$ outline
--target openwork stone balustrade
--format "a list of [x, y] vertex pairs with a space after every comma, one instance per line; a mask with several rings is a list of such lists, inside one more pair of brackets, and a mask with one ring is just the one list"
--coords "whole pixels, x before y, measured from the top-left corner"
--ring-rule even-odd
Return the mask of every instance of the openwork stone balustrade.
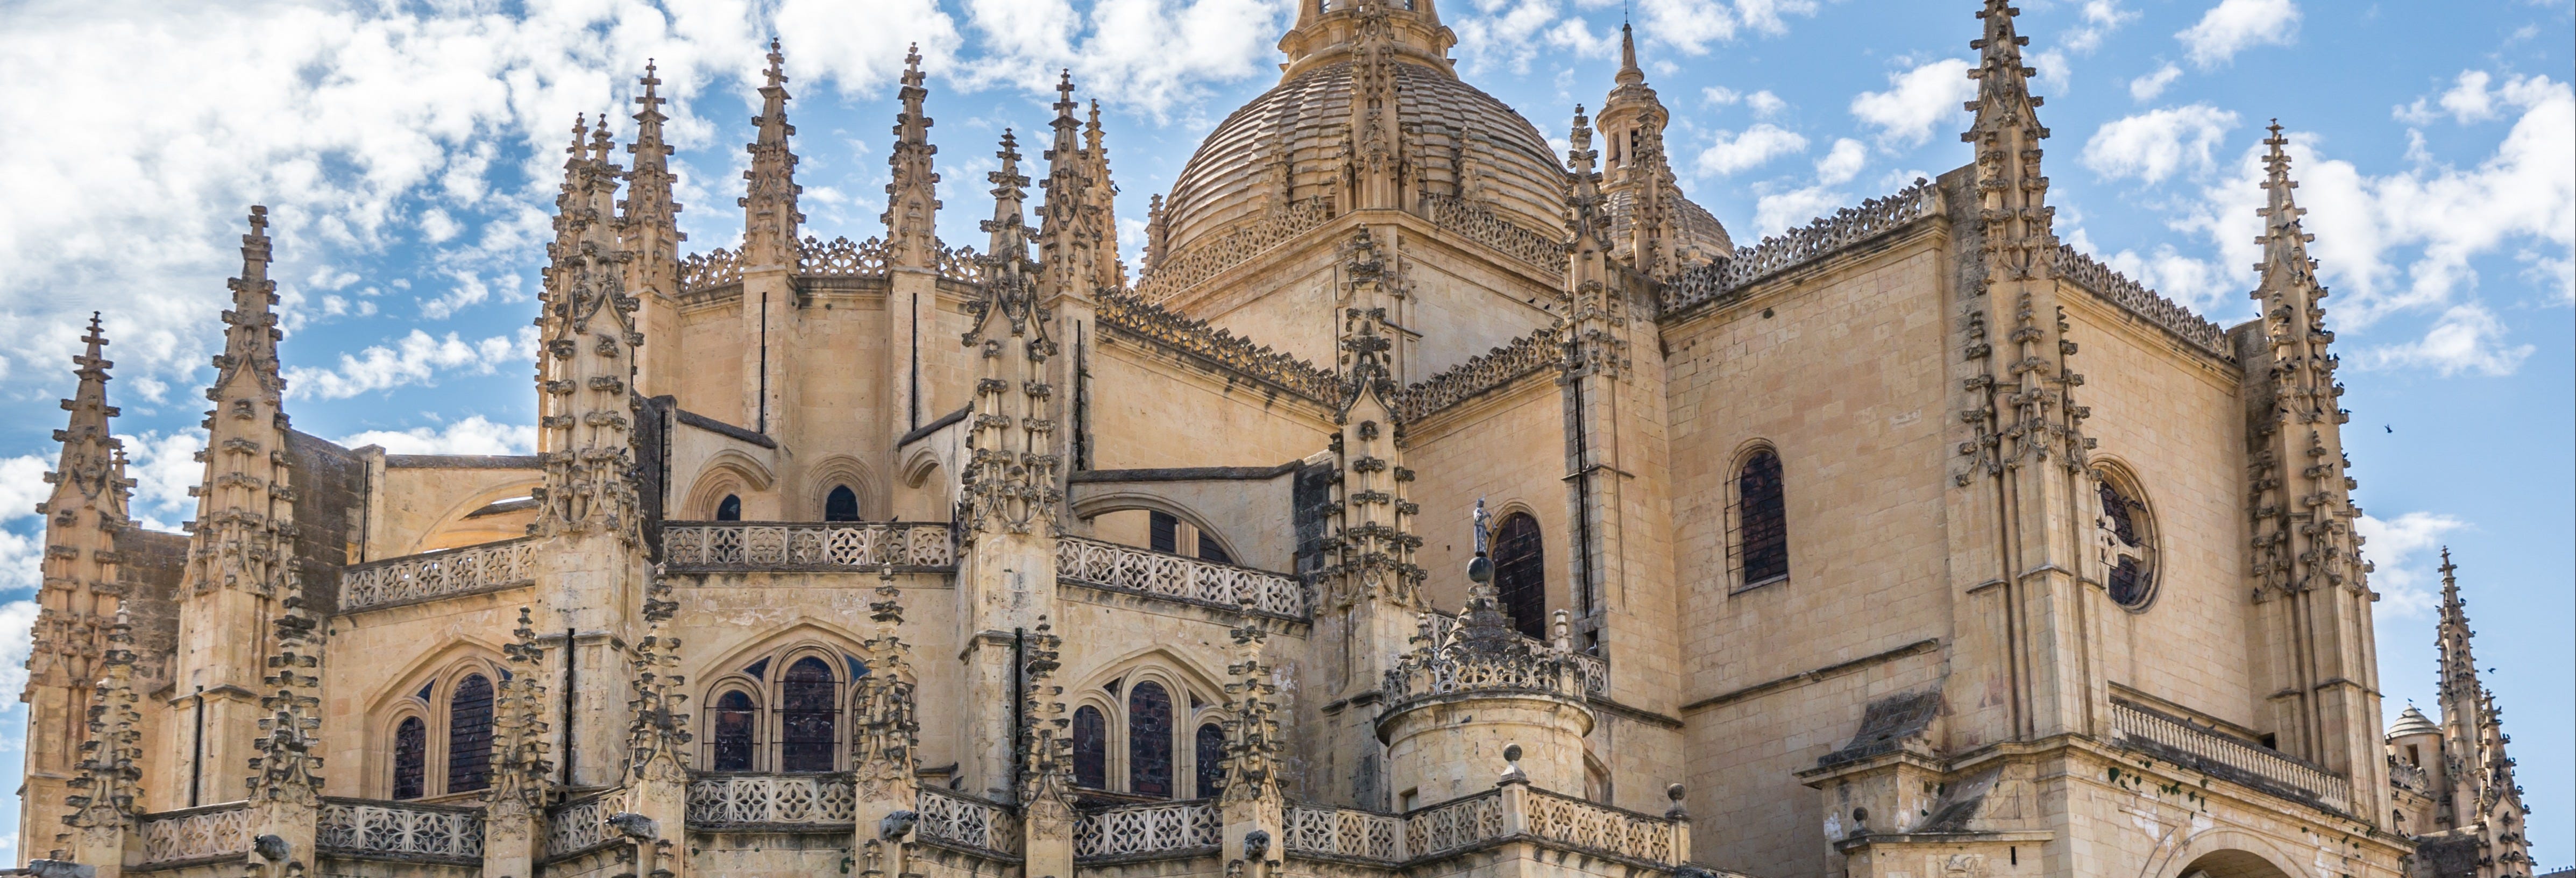
[[[856, 243], [842, 236], [827, 242], [808, 236], [799, 243], [794, 274], [797, 278], [882, 278], [890, 274], [890, 248], [882, 239], [873, 237]], [[677, 284], [682, 292], [700, 292], [742, 282], [741, 254], [725, 247], [680, 258]], [[934, 258], [934, 268], [939, 277], [967, 283], [981, 283], [981, 268], [971, 247], [955, 248], [942, 245]]]
[[1577, 848], [1660, 864], [1674, 863], [1688, 854], [1677, 846], [1678, 838], [1674, 821], [1631, 812], [1548, 791], [1529, 788], [1525, 793], [1524, 815], [1528, 835]]
[[480, 807], [448, 807], [366, 800], [326, 799], [320, 810], [316, 845], [329, 852], [406, 859], [426, 859], [462, 863], [479, 862], [484, 853], [484, 820]]
[[663, 528], [665, 561], [673, 570], [877, 570], [889, 564], [899, 568], [948, 568], [955, 564], [949, 526], [943, 523], [792, 523], [674, 522]]
[[2234, 353], [2223, 328], [2067, 245], [2061, 244], [2054, 253], [2052, 265], [2057, 275], [2128, 311], [2157, 325], [2202, 351], [2223, 360], [2234, 360]]
[[1099, 292], [1095, 319], [1104, 326], [1113, 327], [1315, 402], [1337, 403], [1344, 395], [1340, 380], [1333, 374], [1297, 358], [1156, 305], [1139, 293], [1105, 290]]
[[855, 795], [852, 781], [843, 775], [723, 775], [692, 778], [687, 797], [687, 822], [693, 827], [788, 826], [821, 826], [850, 827], [855, 819]]
[[917, 835], [924, 839], [1007, 856], [1019, 856], [1022, 842], [1018, 819], [1008, 807], [945, 790], [926, 787], [920, 790], [917, 799]]
[[2147, 752], [2214, 776], [2287, 797], [2309, 800], [2332, 810], [2350, 812], [2350, 780], [2319, 766], [2116, 699], [2110, 706], [2115, 744]]
[[1100, 587], [1151, 594], [1234, 607], [1247, 605], [1259, 612], [1302, 618], [1306, 612], [1302, 583], [1289, 576], [1083, 538], [1063, 537], [1057, 543], [1058, 578]]
[[1420, 809], [1405, 815], [1390, 815], [1345, 808], [1294, 805], [1286, 811], [1285, 850], [1304, 856], [1363, 860], [1392, 865], [1411, 862], [1501, 840], [1525, 838], [1651, 864], [1672, 865], [1686, 857], [1684, 827], [1676, 821], [1622, 810], [1518, 784]]
[[142, 816], [139, 835], [142, 841], [142, 864], [147, 866], [245, 854], [250, 850], [252, 813], [245, 802], [236, 802]]
[[1353, 809], [1315, 806], [1291, 806], [1285, 813], [1285, 849], [1290, 852], [1318, 856], [1363, 859], [1393, 863], [1411, 859], [1406, 854], [1407, 821], [1401, 817]]
[[545, 852], [548, 857], [558, 857], [600, 847], [618, 836], [606, 822], [606, 818], [617, 812], [617, 805], [624, 800], [622, 788], [562, 803], [548, 809]]
[[1563, 365], [1563, 328], [1549, 325], [1518, 339], [1398, 391], [1393, 403], [1396, 416], [1405, 423], [1415, 423], [1432, 414], [1536, 372]]
[[534, 578], [534, 544], [528, 538], [520, 538], [449, 550], [399, 557], [348, 567], [341, 572], [339, 606], [342, 612], [409, 603], [530, 584]]
[[1076, 858], [1114, 857], [1211, 849], [1220, 844], [1221, 818], [1212, 799], [1126, 806], [1079, 815], [1074, 840]]
[[1222, 236], [1158, 261], [1136, 283], [1133, 293], [1146, 301], [1158, 302], [1171, 297], [1326, 222], [1334, 216], [1332, 203], [1319, 197], [1291, 203], [1283, 209], [1232, 230]]
[[1455, 197], [1442, 195], [1424, 195], [1421, 201], [1424, 216], [1434, 224], [1512, 256], [1552, 275], [1561, 276], [1568, 268], [1567, 245], [1557, 236], [1539, 233], [1510, 222], [1487, 208]]

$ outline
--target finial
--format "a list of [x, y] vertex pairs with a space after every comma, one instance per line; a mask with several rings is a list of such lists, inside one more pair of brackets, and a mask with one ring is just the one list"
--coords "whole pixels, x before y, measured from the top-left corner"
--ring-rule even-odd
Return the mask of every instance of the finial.
[[767, 55], [768, 66], [765, 73], [770, 87], [782, 86], [788, 79], [783, 70], [783, 57], [780, 40], [774, 36], [771, 41]]
[[1074, 90], [1074, 86], [1070, 77], [1069, 67], [1060, 72], [1060, 79], [1056, 89], [1059, 93], [1059, 101], [1053, 106], [1058, 110], [1059, 118], [1071, 118], [1073, 109], [1079, 105], [1071, 99], [1071, 95]]
[[1620, 84], [1631, 84], [1643, 81], [1643, 74], [1638, 64], [1632, 26], [1623, 21], [1621, 46], [1622, 64], [1616, 79]]
[[1479, 497], [1471, 513], [1471, 523], [1474, 553], [1467, 570], [1468, 579], [1480, 587], [1493, 578], [1493, 564], [1489, 555], [1489, 517], [1486, 509], [1485, 498]]
[[586, 113], [577, 113], [575, 124], [572, 128], [571, 144], [565, 151], [575, 159], [581, 159], [587, 146], [588, 127]]

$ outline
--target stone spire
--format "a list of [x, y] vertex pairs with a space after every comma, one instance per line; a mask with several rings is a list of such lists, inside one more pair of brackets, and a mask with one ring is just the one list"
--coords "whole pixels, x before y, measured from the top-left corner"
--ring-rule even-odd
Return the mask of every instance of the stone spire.
[[2054, 244], [2053, 209], [2044, 204], [2048, 181], [2041, 171], [2039, 141], [2050, 135], [2034, 114], [2044, 100], [2029, 93], [2028, 78], [2037, 72], [2023, 63], [2021, 50], [2029, 39], [2018, 35], [2013, 21], [2019, 12], [2006, 0], [1989, 0], [1977, 15], [1984, 23], [1984, 37], [1971, 43], [1980, 53], [1980, 63], [1968, 75], [1978, 82], [1977, 98], [1964, 106], [1975, 114], [1972, 127], [1961, 140], [1973, 144], [1990, 271], [2014, 278], [2044, 276]]
[[[1053, 448], [1054, 423], [1047, 415], [1052, 388], [1046, 381], [1045, 361], [1058, 351], [1047, 330], [1052, 316], [1041, 304], [1036, 262], [1030, 262], [1022, 203], [1028, 178], [1018, 172], [1016, 141], [1006, 129], [998, 155], [1003, 167], [987, 176], [994, 184], [995, 218], [982, 224], [991, 237], [984, 263], [984, 295], [968, 306], [975, 322], [962, 341], [979, 351], [981, 380], [977, 383], [969, 445], [973, 452], [962, 473], [964, 523], [969, 541], [978, 533], [1055, 534], [1063, 492], [1055, 477], [1060, 462]], [[1067, 207], [1080, 201], [1060, 189], [1049, 197], [1068, 196]], [[1059, 127], [1059, 139], [1070, 142], [1070, 129]], [[1054, 245], [1072, 250], [1071, 244], [1059, 238]], [[1062, 267], [1052, 261], [1045, 267], [1052, 273]]]
[[2267, 140], [2267, 205], [2257, 213], [2265, 219], [2265, 231], [2255, 242], [2263, 248], [2263, 260], [2254, 267], [2261, 278], [2253, 294], [2262, 312], [2262, 337], [2270, 353], [2268, 415], [2255, 420], [2259, 495], [2255, 510], [2257, 598], [2333, 585], [2366, 593], [2352, 521], [2360, 515], [2349, 496], [2356, 483], [2346, 473], [2349, 463], [2341, 443], [2340, 426], [2350, 417], [2337, 405], [2343, 389], [2334, 376], [2337, 360], [2329, 350], [2335, 334], [2326, 329], [2321, 301], [2327, 294], [2304, 247], [2314, 236], [2304, 232], [2299, 219], [2306, 211], [2295, 204], [2285, 137], [2276, 121]]
[[1342, 145], [1342, 201], [1348, 210], [1403, 209], [1409, 206], [1407, 187], [1411, 172], [1402, 124], [1396, 112], [1399, 105], [1398, 59], [1413, 47], [1400, 37], [1397, 23], [1410, 17], [1391, 10], [1388, 0], [1361, 0], [1351, 6], [1355, 13], [1336, 9], [1334, 15], [1355, 14], [1356, 33], [1346, 54], [1350, 58], [1352, 87], [1347, 123], [1347, 139]]
[[292, 875], [318, 864], [314, 854], [323, 785], [321, 663], [324, 650], [319, 622], [307, 611], [300, 595], [281, 600], [283, 612], [272, 621], [274, 650], [267, 658], [259, 704], [264, 715], [257, 723], [256, 755], [248, 760], [247, 797], [253, 812], [254, 836], [274, 835], [286, 842], [287, 857], [282, 874]]
[[1601, 286], [1607, 282], [1609, 275], [1607, 260], [1611, 222], [1606, 200], [1599, 186], [1601, 175], [1595, 170], [1598, 151], [1592, 148], [1593, 126], [1584, 114], [1584, 108], [1578, 104], [1569, 134], [1568, 164], [1570, 168], [1567, 211], [1568, 245], [1571, 249], [1566, 282], [1568, 291]]
[[763, 99], [763, 112], [752, 121], [758, 128], [758, 139], [746, 147], [752, 157], [750, 169], [744, 172], [748, 193], [737, 201], [745, 210], [746, 222], [742, 258], [746, 266], [793, 266], [797, 257], [799, 224], [806, 218], [797, 210], [801, 188], [793, 180], [798, 160], [788, 144], [796, 129], [786, 120], [787, 89], [779, 41], [773, 38], [768, 55], [767, 84], [759, 89]]
[[543, 816], [552, 789], [554, 766], [549, 756], [551, 727], [548, 721], [547, 666], [544, 648], [539, 645], [530, 607], [521, 607], [513, 641], [502, 645], [508, 672], [499, 685], [493, 713], [491, 784], [485, 791], [485, 874], [528, 874], [536, 858], [542, 854]]
[[1140, 275], [1151, 273], [1158, 267], [1166, 254], [1169, 227], [1164, 209], [1164, 198], [1160, 193], [1149, 196], [1149, 210], [1143, 254], [1144, 265]]
[[634, 783], [659, 782], [686, 786], [689, 734], [684, 675], [677, 672], [681, 639], [670, 634], [668, 623], [679, 607], [671, 598], [670, 585], [657, 579], [649, 585], [641, 614], [648, 633], [638, 643], [631, 665], [630, 683], [635, 699], [629, 704], [632, 717], [627, 736], [626, 776]]
[[1679, 192], [1665, 152], [1663, 132], [1671, 117], [1637, 64], [1632, 27], [1622, 24], [1622, 66], [1599, 114], [1599, 129], [1609, 142], [1605, 193], [1623, 206], [1627, 227], [1616, 246], [1635, 269], [1650, 276], [1666, 277], [1680, 267], [1670, 241], [1676, 222], [1670, 201]]
[[1098, 236], [1094, 261], [1094, 288], [1125, 288], [1126, 270], [1118, 244], [1115, 199], [1118, 189], [1112, 178], [1105, 144], [1099, 100], [1093, 99], [1090, 103], [1088, 119], [1085, 125], [1085, 156], [1091, 181], [1092, 212]]
[[2501, 715], [2492, 692], [2485, 687], [2471, 649], [2472, 636], [2450, 551], [2442, 548], [2443, 587], [2437, 633], [2440, 699], [2445, 767], [2449, 788], [2438, 792], [2450, 809], [2451, 833], [2475, 841], [2477, 878], [2516, 878], [2534, 873], [2524, 821], [2528, 811], [2520, 799], [2521, 789], [2514, 775], [2515, 762], [2504, 750], [2510, 738], [2501, 731]]
[[1104, 253], [1102, 227], [1107, 224], [1093, 162], [1081, 139], [1081, 125], [1073, 113], [1079, 105], [1071, 96], [1074, 88], [1067, 70], [1059, 80], [1052, 144], [1043, 154], [1048, 163], [1048, 175], [1041, 185], [1047, 195], [1039, 208], [1038, 258], [1043, 268], [1040, 287], [1046, 301], [1065, 295], [1089, 299], [1101, 278], [1105, 259], [1109, 276], [1115, 277], [1115, 253]]
[[1412, 559], [1422, 540], [1411, 532], [1417, 506], [1404, 498], [1415, 473], [1401, 465], [1403, 443], [1391, 400], [1399, 388], [1398, 345], [1403, 331], [1391, 322], [1400, 285], [1371, 231], [1362, 225], [1343, 246], [1343, 290], [1338, 345], [1343, 395], [1335, 420], [1342, 426], [1330, 443], [1344, 469], [1323, 568], [1317, 571], [1318, 582], [1334, 582], [1329, 600], [1338, 605], [1383, 598], [1405, 607], [1415, 606], [1425, 573]]
[[921, 57], [916, 43], [907, 53], [907, 69], [901, 78], [899, 97], [902, 107], [892, 131], [896, 139], [888, 159], [892, 181], [885, 186], [889, 204], [881, 219], [887, 226], [888, 261], [892, 265], [926, 271], [936, 268], [939, 244], [935, 228], [935, 213], [943, 206], [936, 195], [936, 184], [941, 180], [932, 162], [938, 148], [929, 142], [926, 134], [935, 122], [924, 113], [925, 77], [920, 68]]
[[85, 352], [72, 358], [77, 382], [73, 396], [60, 402], [69, 415], [66, 427], [52, 434], [61, 447], [56, 467], [43, 478], [52, 486], [48, 499], [34, 508], [46, 521], [39, 614], [34, 623], [22, 701], [30, 705], [26, 747], [27, 784], [21, 836], [31, 848], [52, 837], [66, 778], [75, 778], [77, 753], [87, 735], [80, 712], [92, 703], [90, 688], [100, 678], [100, 658], [115, 647], [104, 640], [123, 593], [115, 538], [126, 528], [131, 480], [124, 478], [121, 441], [113, 436], [110, 424], [119, 411], [105, 401], [111, 363], [102, 354], [107, 342], [95, 313], [83, 341]]
[[121, 869], [123, 842], [140, 815], [143, 722], [139, 709], [131, 619], [121, 599], [106, 633], [103, 668], [86, 720], [87, 738], [78, 746], [81, 758], [68, 784], [72, 793], [64, 799], [69, 814], [61, 819], [68, 830], [57, 835], [53, 857], [98, 867], [99, 874], [114, 875]]
[[[639, 81], [645, 91], [634, 100], [642, 109], [631, 117], [638, 123], [635, 142], [625, 148], [634, 158], [617, 227], [620, 248], [631, 256], [627, 287], [643, 304], [640, 328], [647, 337], [675, 338], [678, 330], [677, 310], [679, 243], [688, 239], [676, 226], [676, 216], [684, 208], [673, 198], [674, 178], [667, 163], [674, 150], [665, 140], [663, 127], [668, 118], [658, 108], [666, 102], [658, 96], [657, 67], [648, 61], [647, 71]], [[680, 372], [680, 364], [664, 354], [677, 352], [648, 349], [639, 352], [639, 390], [647, 395], [674, 391]]]
[[548, 248], [550, 264], [543, 272], [539, 329], [539, 454], [546, 468], [546, 482], [536, 493], [540, 509], [531, 533], [542, 536], [609, 532], [631, 546], [640, 539], [636, 494], [631, 481], [632, 391], [636, 351], [644, 339], [634, 322], [639, 303], [625, 287], [635, 253], [620, 246], [612, 216], [621, 169], [607, 160], [609, 142], [605, 126], [595, 131], [592, 146], [583, 146], [584, 127], [577, 121], [557, 202], [556, 239]]

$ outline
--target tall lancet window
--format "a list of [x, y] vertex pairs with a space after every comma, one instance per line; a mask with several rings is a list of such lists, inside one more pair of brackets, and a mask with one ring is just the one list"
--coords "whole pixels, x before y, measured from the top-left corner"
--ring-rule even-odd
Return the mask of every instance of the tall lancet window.
[[1195, 748], [1197, 789], [1195, 795], [1200, 798], [1214, 798], [1221, 793], [1225, 777], [1226, 741], [1222, 727], [1215, 722], [1201, 724], [1196, 733]]
[[818, 658], [807, 656], [796, 661], [785, 671], [780, 688], [780, 723], [781, 729], [780, 770], [784, 772], [829, 772], [835, 769], [837, 703], [836, 682], [828, 664]]
[[1741, 586], [1747, 588], [1786, 578], [1789, 572], [1782, 466], [1779, 456], [1768, 448], [1753, 453], [1740, 468], [1737, 480], [1739, 553], [1742, 575]]
[[471, 674], [461, 680], [450, 697], [446, 793], [450, 794], [485, 789], [489, 784], [489, 770], [492, 753], [492, 717], [494, 691], [489, 679], [480, 674]]
[[755, 729], [756, 712], [751, 696], [740, 690], [731, 690], [717, 698], [713, 715], [713, 771], [753, 771], [756, 746]]
[[405, 717], [399, 724], [394, 735], [392, 798], [398, 800], [421, 798], [425, 793], [425, 771], [427, 727], [420, 717]]
[[854, 491], [846, 485], [836, 485], [829, 493], [826, 500], [823, 520], [827, 522], [856, 522], [860, 520], [858, 500]]
[[1097, 707], [1086, 705], [1075, 710], [1072, 725], [1073, 774], [1076, 786], [1091, 789], [1104, 789], [1107, 785], [1108, 726], [1104, 713]]
[[1517, 512], [1506, 517], [1495, 537], [1492, 552], [1495, 584], [1503, 612], [1512, 619], [1515, 628], [1527, 636], [1544, 639], [1547, 634], [1545, 575], [1541, 530], [1534, 517], [1526, 513]]
[[1129, 695], [1129, 745], [1130, 793], [1167, 799], [1173, 795], [1174, 730], [1173, 701], [1164, 686], [1154, 680], [1136, 683]]

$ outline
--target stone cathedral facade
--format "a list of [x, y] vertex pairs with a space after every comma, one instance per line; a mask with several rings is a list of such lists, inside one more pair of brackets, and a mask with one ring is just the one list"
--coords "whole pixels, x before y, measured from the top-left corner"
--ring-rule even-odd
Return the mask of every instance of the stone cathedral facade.
[[[133, 527], [99, 330], [82, 358], [49, 516], [21, 834], [32, 874], [216, 876], [865, 876], [869, 878], [1358, 878], [1407, 876], [2393, 876], [2431, 873], [2412, 836], [2438, 833], [2484, 876], [2527, 874], [2503, 742], [2457, 630], [2454, 724], [2383, 740], [2370, 603], [2341, 442], [2335, 355], [2276, 129], [2256, 321], [2221, 329], [2057, 242], [2015, 10], [1985, 2], [1963, 167], [1746, 246], [1676, 186], [1660, 102], [1633, 56], [1561, 156], [1525, 117], [1456, 77], [1433, 0], [1306, 0], [1285, 37], [1281, 83], [1223, 121], [1150, 212], [1141, 266], [1121, 263], [1107, 138], [1066, 81], [1047, 127], [1003, 136], [982, 186], [941, 178], [918, 58], [901, 87], [883, 226], [860, 243], [805, 234], [786, 63], [772, 45], [735, 250], [687, 246], [650, 67], [631, 123], [574, 125], [540, 300], [534, 456], [415, 456], [341, 447], [295, 430], [284, 410], [265, 212], [253, 209], [211, 388], [199, 512], [182, 535]], [[990, 215], [974, 248], [936, 237], [940, 210]]]

